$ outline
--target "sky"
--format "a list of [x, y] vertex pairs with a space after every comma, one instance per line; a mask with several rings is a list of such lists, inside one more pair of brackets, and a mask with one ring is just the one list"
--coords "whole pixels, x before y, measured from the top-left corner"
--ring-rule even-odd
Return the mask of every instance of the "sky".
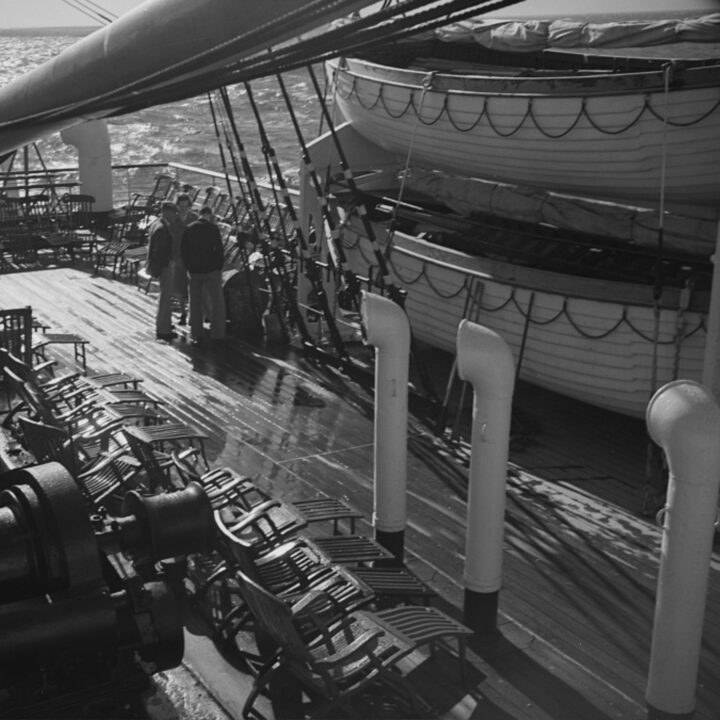
[[140, 4], [145, 0], [70, 0], [69, 4], [62, 0], [0, 0], [1, 9], [0, 14], [0, 27], [5, 28], [77, 26], [100, 25], [82, 12], [73, 7], [101, 8], [117, 16]]
[[[117, 16], [140, 4], [145, 0], [59, 0], [0, 0], [0, 28], [75, 26], [98, 25], [91, 18], [70, 6], [81, 7], [101, 7]], [[698, 9], [709, 12], [720, 12], [720, 0], [604, 0], [600, 3], [596, 0], [526, 0], [514, 7], [497, 14], [525, 16], [529, 15], [549, 17], [566, 14], [588, 14], [599, 10], [604, 13], [612, 12], [631, 13], [632, 8], [646, 10], [683, 10]]]

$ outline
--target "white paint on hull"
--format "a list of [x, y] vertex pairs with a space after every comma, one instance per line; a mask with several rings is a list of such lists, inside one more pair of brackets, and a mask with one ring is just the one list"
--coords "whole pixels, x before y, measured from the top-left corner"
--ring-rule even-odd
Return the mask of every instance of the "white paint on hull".
[[616, 95], [609, 88], [600, 94], [593, 79], [586, 79], [585, 91], [575, 77], [569, 86], [561, 79], [552, 86], [544, 79], [534, 95], [532, 81], [514, 81], [444, 76], [435, 76], [432, 89], [424, 92], [421, 84], [427, 73], [386, 67], [350, 58], [347, 70], [338, 70], [335, 99], [341, 112], [358, 133], [394, 153], [410, 157], [412, 164], [471, 177], [477, 177], [593, 197], [658, 202], [663, 184], [666, 202], [716, 205], [720, 196], [720, 69], [715, 85], [672, 91], [665, 97], [661, 86], [648, 90], [642, 77], [619, 86]]
[[[627, 284], [581, 279], [594, 298], [577, 296], [578, 278], [525, 268], [515, 283], [493, 270], [502, 264], [430, 244], [417, 238], [396, 232], [389, 264], [394, 282], [408, 291], [406, 307], [416, 339], [453, 353], [470, 277], [483, 286], [480, 312], [470, 318], [500, 334], [510, 347], [517, 363], [531, 294], [535, 292], [530, 323], [521, 367], [523, 380], [594, 405], [636, 417], [643, 417], [648, 400], [657, 387], [676, 378], [701, 379], [705, 334], [702, 311], [689, 310], [680, 315], [672, 306], [676, 293], [667, 293], [667, 306], [660, 311], [657, 329], [657, 371], [653, 373], [653, 341], [656, 331], [655, 312], [650, 301], [652, 288], [628, 288]], [[368, 241], [352, 235], [352, 225], [346, 234], [348, 264], [358, 273], [365, 274], [372, 255]], [[680, 324], [689, 335], [679, 346], [676, 340]], [[645, 302], [634, 302], [634, 296], [647, 298]], [[626, 295], [626, 289], [639, 291]]]

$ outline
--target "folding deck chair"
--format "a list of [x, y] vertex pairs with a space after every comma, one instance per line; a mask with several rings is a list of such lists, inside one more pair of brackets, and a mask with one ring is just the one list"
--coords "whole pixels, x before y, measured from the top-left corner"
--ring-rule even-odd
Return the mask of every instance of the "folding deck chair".
[[128, 433], [132, 435], [134, 440], [147, 445], [155, 450], [167, 453], [169, 457], [172, 450], [177, 449], [185, 450], [192, 448], [199, 453], [207, 467], [209, 467], [206, 455], [205, 442], [209, 436], [190, 425], [167, 416], [164, 422], [140, 425], [127, 428]]
[[[36, 384], [30, 381], [24, 381], [6, 366], [4, 371], [14, 393], [22, 402], [12, 410], [12, 416], [16, 415], [18, 411], [23, 410], [34, 418], [45, 423], [65, 430], [74, 440], [86, 443], [93, 442], [107, 431], [116, 429], [131, 422], [158, 421], [163, 417], [139, 405], [120, 403], [108, 405], [98, 404], [91, 399], [70, 407], [44, 393]], [[12, 417], [6, 416], [2, 422], [7, 428]]]
[[465, 663], [465, 639], [472, 634], [471, 630], [435, 608], [408, 606], [375, 613], [360, 610], [351, 612], [335, 622], [328, 623], [310, 609], [317, 598], [310, 594], [291, 607], [239, 571], [237, 577], [242, 594], [256, 621], [257, 631], [277, 644], [277, 650], [262, 667], [243, 708], [243, 718], [255, 716], [254, 701], [279, 673], [288, 672], [299, 681], [309, 696], [322, 707], [313, 707], [313, 714], [327, 715], [332, 709], [343, 708], [355, 716], [354, 698], [371, 686], [385, 688], [393, 698], [401, 700], [410, 717], [427, 716], [430, 709], [420, 703], [417, 692], [403, 676], [400, 662], [422, 646], [456, 641], [463, 674]]
[[[258, 557], [251, 543], [238, 540], [234, 546], [234, 564], [222, 563], [202, 578], [194, 567], [189, 574], [194, 586], [192, 596], [215, 631], [215, 640], [224, 647], [239, 651], [235, 638], [251, 624], [252, 616], [239, 590], [235, 575], [238, 569], [285, 602], [292, 603], [309, 592], [323, 593], [313, 610], [328, 617], [337, 617], [372, 602], [375, 598], [371, 589], [345, 568], [328, 562], [299, 537], [276, 549]], [[246, 652], [240, 651], [246, 661], [254, 662], [258, 659]]]
[[[31, 365], [33, 356], [32, 345], [32, 310], [30, 305], [22, 308], [6, 309], [0, 310], [0, 356], [1, 368], [5, 367], [4, 358], [11, 353]], [[3, 374], [3, 380], [6, 402], [6, 414], [12, 413], [12, 402], [10, 382]]]
[[[5, 349], [0, 348], [0, 368], [9, 370], [23, 382], [36, 388], [37, 394], [45, 397], [61, 411], [69, 410], [82, 403], [91, 400], [100, 405], [118, 405], [127, 404], [140, 405], [156, 414], [160, 400], [137, 389], [138, 379], [119, 373], [104, 373], [88, 376], [77, 373], [56, 377], [51, 374], [48, 379], [42, 380], [41, 375], [52, 371], [53, 361], [37, 366], [30, 366]], [[10, 404], [7, 411], [12, 414]]]
[[[0, 347], [0, 368], [8, 367], [19, 377], [24, 381], [33, 382], [44, 392], [52, 396], [60, 395], [66, 397], [70, 395], [74, 396], [81, 392], [91, 393], [101, 390], [107, 390], [115, 400], [133, 397], [127, 393], [139, 393], [138, 387], [140, 379], [123, 373], [111, 372], [105, 372], [86, 374], [75, 372], [58, 376], [54, 376], [54, 369], [55, 361], [50, 360], [39, 365], [32, 365], [22, 360], [17, 356]], [[145, 402], [156, 405], [161, 402], [157, 399], [144, 393], [135, 398], [141, 397]]]
[[22, 199], [25, 203], [25, 210], [27, 229], [34, 239], [37, 249], [50, 249], [56, 262], [64, 257], [74, 263], [75, 259], [76, 239], [67, 229], [67, 213], [55, 195], [41, 193]]
[[32, 365], [33, 353], [32, 343], [33, 325], [32, 308], [29, 306], [20, 308], [0, 309], [0, 347], [27, 363]]
[[134, 226], [128, 223], [117, 223], [112, 226], [110, 237], [106, 242], [97, 244], [94, 255], [94, 273], [99, 273], [101, 269], [107, 267], [111, 268], [111, 275], [113, 279], [123, 272], [125, 260], [125, 255], [129, 250], [143, 246], [144, 237], [141, 233], [133, 235], [128, 231]]
[[35, 263], [37, 259], [37, 244], [29, 228], [25, 211], [25, 203], [18, 198], [0, 195], [0, 267], [23, 263]]
[[[135, 458], [141, 471], [144, 475], [147, 489], [153, 493], [178, 490], [185, 486], [180, 477], [175, 483], [171, 472], [177, 467], [173, 456], [162, 451], [153, 448], [153, 444], [137, 432], [138, 428], [130, 426], [122, 428], [122, 433], [129, 450]], [[181, 452], [177, 452], [177, 456], [181, 461], [186, 454], [196, 449], [189, 447]]]
[[97, 240], [97, 229], [94, 211], [95, 197], [89, 194], [77, 193], [65, 193], [60, 197], [59, 206], [62, 212], [60, 227], [67, 243], [68, 248], [74, 259], [80, 254], [92, 259]]
[[[380, 596], [382, 604], [401, 601], [426, 603], [436, 593], [407, 569], [398, 567], [376, 568], [366, 567], [366, 563], [393, 558], [392, 554], [373, 540], [355, 535], [308, 536], [300, 533], [306, 524], [291, 505], [276, 500], [263, 502], [248, 510], [231, 501], [215, 509], [215, 520], [219, 532], [218, 561], [214, 570], [204, 566], [205, 577], [195, 577], [195, 599], [204, 603], [212, 586], [217, 583], [225, 595], [227, 588], [223, 586], [238, 568], [255, 577], [253, 569], [259, 573], [258, 578], [275, 592], [289, 592], [293, 586], [297, 589], [312, 584], [321, 575], [327, 575], [331, 566], [346, 565], [356, 587], [362, 587], [365, 595]], [[220, 627], [232, 627], [227, 619], [220, 621]], [[230, 615], [236, 617], [239, 611], [233, 608]], [[217, 616], [211, 604], [211, 613]]]
[[116, 448], [114, 451], [88, 458], [75, 441], [67, 432], [59, 428], [21, 416], [19, 420], [24, 446], [33, 456], [38, 463], [53, 461], [59, 462], [67, 469], [78, 484], [82, 493], [95, 510], [112, 495], [122, 495], [137, 486], [134, 480], [138, 473], [138, 467], [128, 456], [125, 448]]
[[[221, 497], [227, 502], [238, 502], [247, 510], [251, 510], [257, 503], [270, 499], [269, 495], [253, 484], [250, 478], [241, 476], [229, 467], [215, 468], [203, 473], [191, 462], [193, 456], [189, 454], [182, 460], [176, 458], [177, 467], [185, 482], [196, 481], [202, 485], [217, 498], [216, 510]], [[352, 535], [355, 531], [355, 521], [363, 517], [361, 513], [341, 500], [325, 496], [310, 499], [291, 501], [291, 506], [308, 523], [332, 522], [333, 534], [340, 533], [340, 521], [347, 521]], [[236, 489], [241, 481], [245, 492], [239, 493]], [[254, 493], [249, 492], [252, 487]]]
[[153, 216], [159, 215], [161, 205], [162, 201], [170, 198], [176, 190], [178, 183], [172, 176], [166, 173], [161, 173], [156, 176], [155, 184], [147, 196], [140, 193], [135, 193], [130, 204], [126, 209], [127, 212], [140, 216], [139, 224], [148, 223]]

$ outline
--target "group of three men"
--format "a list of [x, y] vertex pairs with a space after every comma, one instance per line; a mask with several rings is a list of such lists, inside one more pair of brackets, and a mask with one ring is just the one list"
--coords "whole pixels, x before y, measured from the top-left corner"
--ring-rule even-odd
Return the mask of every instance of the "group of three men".
[[221, 234], [215, 222], [211, 208], [205, 206], [201, 208], [198, 215], [191, 211], [191, 202], [188, 195], [182, 194], [177, 197], [177, 202], [163, 201], [161, 208], [161, 216], [150, 226], [146, 268], [149, 274], [159, 282], [159, 293], [156, 317], [156, 337], [161, 340], [171, 340], [176, 336], [172, 330], [172, 302], [175, 295], [182, 297], [189, 293], [190, 327], [192, 343], [198, 344], [203, 341], [205, 315], [210, 317], [210, 340], [221, 341], [225, 338], [226, 315], [222, 284], [222, 272], [224, 261], [224, 253]]

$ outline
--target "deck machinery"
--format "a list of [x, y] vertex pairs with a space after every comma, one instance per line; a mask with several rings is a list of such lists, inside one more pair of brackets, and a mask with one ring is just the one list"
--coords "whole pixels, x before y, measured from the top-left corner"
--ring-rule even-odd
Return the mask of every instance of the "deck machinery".
[[0, 474], [0, 702], [0, 717], [87, 717], [132, 715], [138, 709], [131, 707], [154, 673], [180, 664], [184, 652], [182, 608], [177, 591], [185, 574], [185, 555], [210, 550], [213, 536], [212, 507], [200, 485], [192, 483], [183, 491], [147, 497], [134, 491], [127, 494], [114, 517], [102, 509], [93, 514], [71, 475], [58, 463], [49, 463]]

